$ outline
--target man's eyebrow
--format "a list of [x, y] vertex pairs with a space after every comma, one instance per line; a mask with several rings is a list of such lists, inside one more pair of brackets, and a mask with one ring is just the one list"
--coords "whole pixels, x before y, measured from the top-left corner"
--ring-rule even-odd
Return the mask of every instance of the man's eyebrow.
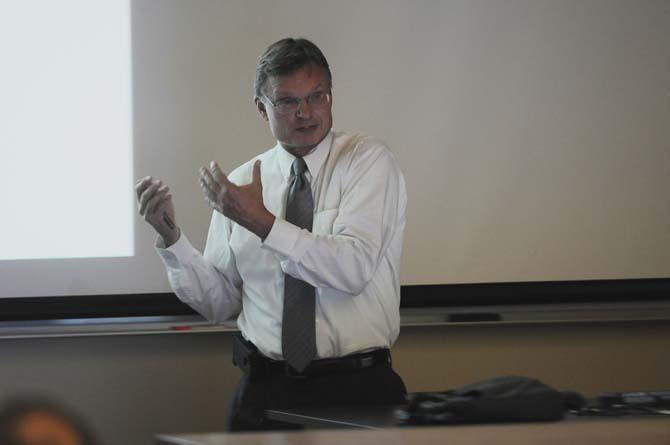
[[[276, 98], [274, 99], [293, 97], [298, 97], [290, 93], [279, 90], [278, 90], [273, 93], [269, 93], [272, 94]], [[308, 94], [312, 94], [316, 92], [324, 92], [328, 91], [328, 89], [327, 85], [322, 85], [320, 84], [315, 88], [307, 93]]]
[[281, 92], [275, 92], [274, 95], [275, 99], [282, 99], [286, 98], [295, 97], [289, 93]]

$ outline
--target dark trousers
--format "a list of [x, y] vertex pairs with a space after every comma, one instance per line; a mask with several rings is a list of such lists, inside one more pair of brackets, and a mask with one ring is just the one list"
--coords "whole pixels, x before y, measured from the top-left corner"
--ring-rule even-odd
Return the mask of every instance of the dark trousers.
[[230, 402], [227, 426], [228, 431], [245, 431], [299, 429], [299, 426], [265, 419], [265, 409], [343, 406], [390, 405], [406, 403], [406, 388], [401, 378], [388, 363], [382, 363], [363, 369], [337, 371], [323, 375], [298, 378], [279, 373], [274, 373], [251, 379], [248, 373], [244, 373]]

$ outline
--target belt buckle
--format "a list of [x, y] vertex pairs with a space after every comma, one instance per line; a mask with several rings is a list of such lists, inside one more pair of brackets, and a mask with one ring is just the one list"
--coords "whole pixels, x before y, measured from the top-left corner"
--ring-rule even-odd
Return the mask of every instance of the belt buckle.
[[[303, 371], [303, 373], [300, 373], [290, 366], [288, 362], [284, 362], [284, 373], [286, 377], [294, 379], [305, 379], [309, 376]], [[305, 370], [307, 369], [306, 367]]]
[[375, 358], [371, 356], [367, 356], [369, 357], [364, 357], [360, 358], [358, 362], [359, 368], [367, 368], [373, 366], [375, 363]]

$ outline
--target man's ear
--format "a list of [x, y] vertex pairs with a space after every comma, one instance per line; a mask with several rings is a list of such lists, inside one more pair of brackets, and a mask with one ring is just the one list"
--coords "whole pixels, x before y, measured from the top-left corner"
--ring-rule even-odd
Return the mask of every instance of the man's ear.
[[267, 111], [265, 107], [265, 105], [258, 96], [254, 96], [254, 100], [257, 110], [264, 120], [268, 121]]

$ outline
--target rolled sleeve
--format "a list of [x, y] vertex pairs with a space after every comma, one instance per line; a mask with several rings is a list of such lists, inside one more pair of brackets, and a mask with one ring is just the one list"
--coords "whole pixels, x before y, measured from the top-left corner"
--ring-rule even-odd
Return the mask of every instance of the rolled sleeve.
[[298, 261], [304, 254], [307, 246], [301, 245], [300, 240], [302, 236], [309, 236], [309, 232], [298, 227], [286, 221], [276, 217], [270, 232], [263, 243], [262, 247], [271, 251], [280, 256], [280, 259]]

